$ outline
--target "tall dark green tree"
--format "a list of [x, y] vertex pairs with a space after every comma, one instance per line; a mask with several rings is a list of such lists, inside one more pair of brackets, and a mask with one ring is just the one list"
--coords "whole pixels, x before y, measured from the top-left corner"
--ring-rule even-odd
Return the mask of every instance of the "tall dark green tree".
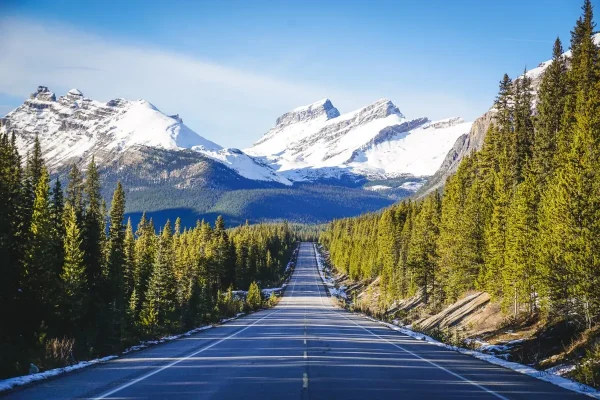
[[161, 233], [155, 260], [149, 283], [144, 305], [141, 312], [142, 323], [151, 335], [155, 335], [175, 328], [178, 319], [176, 313], [176, 281], [173, 270], [174, 259], [171, 224], [168, 220]]
[[536, 128], [534, 137], [532, 155], [532, 170], [538, 177], [540, 185], [544, 185], [552, 174], [556, 166], [555, 158], [558, 148], [559, 135], [565, 107], [566, 97], [568, 93], [567, 70], [566, 58], [564, 56], [561, 42], [558, 37], [554, 44], [552, 62], [543, 74], [538, 93]]
[[118, 182], [112, 198], [106, 252], [107, 256], [106, 265], [106, 295], [109, 302], [110, 311], [111, 339], [113, 346], [117, 344], [121, 334], [129, 300], [126, 296], [124, 287], [125, 275], [125, 225], [123, 224], [125, 208], [125, 193], [120, 182]]

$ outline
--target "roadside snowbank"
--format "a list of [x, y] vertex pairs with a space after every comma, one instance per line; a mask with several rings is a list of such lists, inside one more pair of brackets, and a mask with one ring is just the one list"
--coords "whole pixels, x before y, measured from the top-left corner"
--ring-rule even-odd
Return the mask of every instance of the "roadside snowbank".
[[81, 369], [93, 365], [111, 360], [119, 356], [114, 355], [109, 356], [88, 361], [83, 361], [73, 365], [62, 368], [59, 368], [33, 374], [0, 380], [0, 392], [4, 391], [33, 382], [46, 379], [72, 371]]
[[370, 320], [378, 323], [398, 332], [422, 341], [441, 347], [474, 357], [492, 364], [501, 366], [512, 370], [553, 384], [562, 388], [595, 398], [600, 399], [600, 391], [586, 385], [570, 380], [559, 375], [560, 372], [565, 373], [559, 369], [555, 371], [551, 369], [543, 371], [537, 370], [529, 366], [513, 362], [508, 361], [490, 354], [486, 354], [479, 351], [453, 346], [440, 342], [428, 336], [409, 329], [385, 322], [366, 316]]
[[317, 244], [313, 243], [315, 251], [318, 270], [320, 276], [331, 296], [333, 296], [344, 300], [348, 299], [347, 295], [345, 291], [345, 286], [337, 287], [336, 288], [335, 283], [331, 275], [331, 270], [328, 268], [323, 260]]

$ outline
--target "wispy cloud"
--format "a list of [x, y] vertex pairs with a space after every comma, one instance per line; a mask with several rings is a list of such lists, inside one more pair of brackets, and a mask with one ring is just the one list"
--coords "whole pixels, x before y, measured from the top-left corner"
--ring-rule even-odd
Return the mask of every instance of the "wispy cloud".
[[0, 19], [0, 92], [24, 98], [39, 85], [45, 85], [60, 94], [72, 87], [80, 88], [86, 96], [105, 101], [116, 97], [133, 98], [145, 98], [167, 113], [179, 113], [187, 124], [201, 135], [227, 146], [245, 146], [256, 140], [272, 123], [279, 113], [323, 97], [340, 98], [348, 104], [356, 104], [375, 99], [364, 99], [345, 91], [275, 78], [149, 46], [125, 45], [52, 23], [10, 18]]

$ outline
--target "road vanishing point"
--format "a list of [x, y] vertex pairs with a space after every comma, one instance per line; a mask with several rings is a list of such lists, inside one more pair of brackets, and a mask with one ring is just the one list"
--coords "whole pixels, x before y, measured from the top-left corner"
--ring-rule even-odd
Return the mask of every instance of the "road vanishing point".
[[370, 320], [365, 317], [339, 308], [329, 298], [317, 270], [315, 251], [313, 243], [301, 243], [296, 267], [282, 299], [276, 307], [258, 312], [205, 331], [115, 359], [108, 362], [15, 390], [5, 395], [7, 399], [284, 399], [344, 399], [565, 399], [585, 397], [537, 379], [443, 348], [409, 337]]

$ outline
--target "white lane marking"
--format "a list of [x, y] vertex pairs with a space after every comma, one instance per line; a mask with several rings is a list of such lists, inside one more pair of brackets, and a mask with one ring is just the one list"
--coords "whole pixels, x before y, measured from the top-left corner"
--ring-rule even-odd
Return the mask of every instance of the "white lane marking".
[[210, 345], [166, 365], [140, 377], [132, 381], [122, 385], [98, 397], [93, 398], [96, 400], [104, 399], [124, 389], [142, 381], [154, 375], [179, 363], [197, 355], [229, 339], [234, 337], [255, 325], [256, 324], [261, 321], [280, 311], [282, 311], [278, 310], [267, 315], [257, 320], [251, 324], [229, 336], [218, 341]]
[[[365, 331], [386, 342], [413, 356], [430, 364], [431, 365], [436, 367], [466, 382], [471, 384], [488, 393], [500, 399], [504, 400], [508, 400], [508, 398], [485, 387], [448, 369], [432, 361], [422, 357], [417, 354], [398, 345], [380, 336], [366, 328], [360, 325], [353, 320], [347, 317], [341, 313], [335, 311], [333, 312], [343, 317]], [[321, 303], [323, 304], [319, 285], [317, 284], [318, 292], [321, 299]]]
[[304, 351], [304, 359], [307, 359], [307, 353], [308, 352]]
[[308, 377], [307, 373], [303, 373], [303, 388], [306, 389], [308, 388]]

